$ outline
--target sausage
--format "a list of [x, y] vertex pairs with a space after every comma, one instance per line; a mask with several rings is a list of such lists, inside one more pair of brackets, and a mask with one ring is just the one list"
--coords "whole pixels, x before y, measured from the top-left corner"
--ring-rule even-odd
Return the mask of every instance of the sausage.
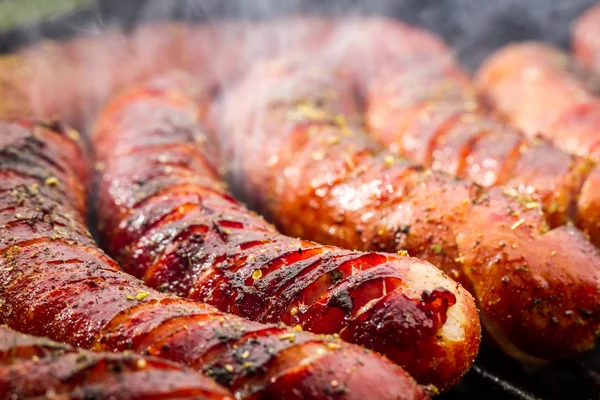
[[[132, 82], [172, 67], [180, 67], [206, 76], [220, 75], [212, 79], [226, 81], [239, 74], [234, 67], [250, 62], [254, 58], [276, 52], [282, 43], [293, 43], [297, 47], [310, 45], [318, 48], [331, 41], [330, 34], [345, 29], [338, 37], [345, 37], [360, 68], [373, 74], [373, 69], [386, 65], [385, 71], [370, 81], [371, 88], [368, 92], [366, 117], [372, 133], [380, 140], [418, 163], [472, 179], [485, 186], [502, 184], [531, 197], [530, 205], [542, 202], [551, 226], [557, 226], [572, 218], [593, 238], [599, 237], [597, 224], [586, 219], [591, 211], [576, 216], [577, 193], [590, 169], [585, 160], [570, 157], [554, 149], [547, 143], [532, 143], [521, 140], [520, 136], [494, 119], [471, 110], [478, 102], [466, 77], [456, 66], [446, 46], [436, 38], [418, 29], [377, 19], [370, 24], [362, 22], [356, 24], [315, 18], [293, 18], [280, 22], [247, 25], [231, 22], [190, 27], [173, 23], [155, 24], [142, 27], [125, 39], [116, 32], [109, 31], [100, 36], [80, 36], [65, 43], [48, 42], [5, 59], [6, 89], [14, 89], [5, 95], [4, 113], [24, 113], [23, 104], [31, 104], [30, 115], [59, 115], [62, 119], [81, 126], [88, 116], [93, 115], [105, 98], [127, 82]], [[373, 62], [385, 52], [368, 44], [374, 36], [390, 33], [404, 37], [385, 51], [396, 54], [401, 47], [403, 53], [394, 57], [403, 60], [401, 67], [388, 56], [385, 60]], [[209, 55], [207, 43], [221, 43], [228, 50], [217, 57]], [[398, 143], [395, 126], [401, 126], [410, 123]], [[598, 203], [592, 193], [586, 193], [584, 204]], [[408, 56], [421, 58], [417, 68], [407, 62]], [[365, 32], [365, 24], [370, 29], [369, 34], [357, 37], [356, 32]], [[440, 143], [441, 132], [448, 132], [444, 137], [451, 139]], [[422, 62], [424, 57], [431, 57], [435, 64]], [[366, 86], [367, 79], [363, 77], [358, 83]], [[239, 42], [236, 48], [231, 37]], [[54, 96], [59, 89], [62, 95]], [[365, 60], [370, 60], [368, 69]]]
[[327, 19], [296, 17], [281, 21], [260, 23], [222, 20], [192, 25], [170, 22], [143, 24], [127, 36], [118, 30], [107, 29], [100, 35], [80, 34], [70, 40], [58, 41], [46, 40], [37, 45], [21, 49], [12, 54], [0, 57], [0, 119], [29, 117], [51, 119], [57, 118], [71, 126], [82, 129], [91, 123], [110, 95], [134, 82], [142, 82], [152, 76], [171, 69], [182, 69], [206, 79], [212, 79], [215, 84], [232, 80], [244, 70], [244, 66], [260, 55], [276, 52], [292, 44], [298, 49], [315, 47], [326, 38], [331, 24]]
[[590, 91], [576, 66], [566, 53], [548, 44], [532, 42], [504, 46], [481, 65], [476, 77], [477, 85], [491, 105], [510, 122], [529, 136], [540, 135], [549, 139], [558, 147], [565, 151], [597, 160], [600, 138], [597, 129], [600, 119], [600, 103]]
[[[595, 5], [590, 8], [577, 19], [572, 27], [572, 47], [574, 55], [580, 63], [593, 72], [600, 75], [600, 5]], [[596, 90], [600, 90], [600, 87], [596, 86]]]
[[[81, 204], [85, 204], [84, 182], [88, 180], [83, 155], [75, 132], [50, 124], [19, 120], [0, 124], [0, 322], [20, 332], [41, 336], [87, 349], [115, 352], [128, 350], [182, 363], [202, 372], [233, 392], [235, 398], [256, 399], [280, 398], [292, 391], [290, 398], [318, 399], [425, 399], [428, 395], [403, 370], [379, 355], [341, 341], [331, 335], [317, 335], [278, 325], [252, 322], [220, 312], [208, 305], [159, 292], [144, 285], [141, 281], [122, 271], [115, 262], [98, 249], [86, 229]], [[345, 368], [328, 369], [328, 365], [344, 365]]]
[[552, 141], [557, 148], [591, 159], [593, 163], [581, 170], [580, 178], [575, 186], [569, 211], [578, 227], [585, 231], [597, 245], [600, 244], [600, 193], [596, 184], [600, 173], [594, 163], [598, 162], [600, 139], [600, 100], [594, 95], [576, 70], [565, 53], [548, 45], [533, 43], [508, 46], [492, 56], [478, 71], [477, 82], [491, 104], [513, 124], [530, 136], [539, 134]]
[[[583, 189], [589, 187], [585, 183], [590, 175], [594, 175], [592, 162], [583, 157], [573, 156], [558, 149], [547, 140], [525, 137], [486, 108], [466, 73], [462, 71], [447, 47], [440, 45], [439, 40], [429, 33], [396, 23], [396, 36], [405, 31], [413, 32], [410, 41], [419, 43], [420, 56], [411, 47], [399, 45], [386, 51], [386, 62], [377, 62], [378, 68], [374, 68], [358, 77], [357, 85], [365, 101], [365, 120], [369, 133], [392, 151], [426, 167], [473, 181], [485, 187], [500, 186], [509, 194], [515, 194], [527, 199], [528, 207], [542, 207], [551, 227], [557, 227], [574, 219], [598, 246], [600, 240], [596, 217], [590, 213], [591, 207], [578, 207], [578, 198], [588, 199], [583, 202], [600, 204], [600, 193]], [[360, 58], [374, 60], [384, 57], [379, 46], [353, 46], [354, 52], [362, 52]], [[373, 38], [373, 28], [368, 26], [360, 30], [362, 38]]]
[[434, 384], [443, 391], [457, 382], [470, 367], [476, 355], [480, 339], [480, 327], [473, 299], [465, 290], [430, 264], [414, 258], [389, 254], [356, 252], [285, 236], [232, 198], [217, 175], [218, 151], [207, 138], [202, 122], [207, 101], [202, 98], [211, 91], [196, 87], [189, 76], [174, 73], [129, 91], [110, 102], [98, 119], [94, 131], [94, 143], [102, 168], [99, 186], [98, 214], [106, 247], [126, 271], [143, 279], [149, 286], [210, 304], [223, 311], [261, 322], [281, 322], [321, 334], [339, 334], [342, 339], [376, 350], [402, 366], [421, 383]]
[[360, 127], [361, 117], [352, 83], [333, 67], [291, 57], [265, 60], [258, 64], [236, 85], [229, 90], [222, 106], [220, 134], [226, 153], [225, 161], [246, 197], [253, 200], [284, 233], [348, 248], [389, 251], [406, 250], [412, 255], [429, 261], [463, 284], [476, 298], [484, 326], [508, 353], [524, 360], [570, 356], [592, 347], [599, 322], [600, 253], [580, 232], [566, 225], [550, 230], [540, 209], [527, 207], [519, 196], [507, 196], [500, 187], [484, 190], [471, 182], [426, 169], [381, 149]]
[[210, 399], [233, 400], [230, 393], [199, 373], [168, 361], [132, 354], [95, 353], [75, 348], [46, 339], [22, 334], [5, 327], [0, 327], [0, 400], [34, 398], [87, 399], [155, 399]]
[[[3, 99], [0, 108], [0, 118], [28, 117], [52, 119], [56, 118], [73, 126], [82, 127], [94, 116], [110, 94], [127, 84], [143, 79], [149, 75], [174, 67], [183, 66], [184, 60], [183, 46], [171, 45], [178, 42], [185, 43], [183, 35], [194, 32], [176, 24], [152, 24], [152, 37], [145, 27], [126, 37], [117, 31], [107, 30], [101, 35], [81, 35], [63, 42], [45, 41], [38, 45], [25, 48], [13, 54], [0, 58], [0, 89]], [[203, 38], [199, 31], [195, 34], [197, 50], [209, 40], [212, 27], [197, 27], [207, 38]], [[197, 58], [202, 58], [202, 54], [196, 50]]]

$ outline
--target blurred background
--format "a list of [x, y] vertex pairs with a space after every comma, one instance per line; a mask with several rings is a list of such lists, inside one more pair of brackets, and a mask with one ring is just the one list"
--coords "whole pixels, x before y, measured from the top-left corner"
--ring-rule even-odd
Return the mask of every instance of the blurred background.
[[460, 59], [468, 66], [475, 67], [490, 52], [508, 42], [516, 40], [542, 39], [564, 47], [568, 45], [568, 29], [572, 20], [596, 1], [592, 0], [346, 0], [127, 0], [0, 0], [0, 51], [10, 51], [17, 45], [36, 40], [39, 36], [52, 37], [65, 37], [77, 32], [98, 32], [107, 26], [116, 25], [128, 29], [143, 21], [155, 19], [166, 19], [200, 20], [208, 18], [227, 17], [260, 19], [300, 12], [304, 13], [366, 15], [374, 14], [391, 16], [422, 26], [441, 35], [455, 48]]
[[[64, 39], [82, 34], [99, 35], [106, 28], [118, 27], [126, 33], [140, 23], [156, 20], [200, 21], [219, 18], [263, 19], [298, 13], [329, 15], [385, 15], [426, 28], [442, 36], [455, 50], [460, 60], [468, 67], [475, 68], [491, 52], [509, 42], [528, 40], [545, 40], [567, 49], [569, 42], [569, 30], [571, 22], [596, 1], [592, 0], [364, 0], [105, 0], [0, 0], [0, 53], [9, 53], [20, 47], [33, 44], [43, 38]], [[555, 362], [535, 371], [528, 371], [495, 350], [484, 345], [474, 368], [458, 387], [438, 398], [443, 400], [458, 399], [515, 399], [532, 400], [541, 399], [600, 400], [600, 351], [577, 360]]]

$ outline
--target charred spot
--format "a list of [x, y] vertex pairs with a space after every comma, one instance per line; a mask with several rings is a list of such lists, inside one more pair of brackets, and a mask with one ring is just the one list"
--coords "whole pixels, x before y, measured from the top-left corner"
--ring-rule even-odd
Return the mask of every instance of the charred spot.
[[218, 234], [220, 238], [223, 242], [227, 242], [228, 235], [223, 229], [220, 225], [215, 222], [213, 222], [212, 225], [212, 229]]
[[339, 282], [343, 279], [343, 273], [338, 270], [333, 270], [329, 275], [330, 280], [333, 285], [337, 284]]
[[202, 234], [198, 233], [192, 233], [194, 234], [190, 235], [190, 241], [195, 244], [203, 244], [204, 242], [204, 238]]
[[88, 359], [88, 355], [84, 353], [82, 353], [78, 355], [75, 361], [78, 364], [82, 364], [86, 363]]
[[338, 308], [348, 314], [352, 311], [353, 307], [353, 303], [352, 298], [348, 290], [344, 289], [336, 292], [332, 296], [329, 301], [330, 306]]
[[421, 295], [421, 301], [436, 309], [437, 310], [442, 309], [446, 309], [452, 305], [456, 304], [456, 296], [450, 291], [442, 287], [440, 287], [430, 291], [423, 291]]
[[219, 384], [224, 386], [228, 386], [232, 384], [234, 376], [233, 372], [229, 372], [225, 367], [219, 366], [215, 366], [208, 368], [205, 372], [207, 376], [215, 380]]
[[2, 159], [2, 168], [12, 168], [25, 173], [41, 180], [45, 179], [49, 176], [47, 171], [45, 171], [40, 167], [39, 162], [35, 162], [26, 156], [21, 149], [14, 149], [9, 147], [0, 148], [0, 159]]
[[86, 284], [91, 288], [97, 288], [99, 286], [97, 282], [93, 280], [89, 280], [91, 281], [87, 281]]
[[581, 315], [585, 317], [592, 317], [594, 313], [590, 310], [584, 308], [580, 308], [578, 309]]
[[405, 235], [409, 235], [410, 231], [410, 225], [406, 224], [401, 224], [396, 231], [397, 234], [401, 233], [401, 234]]
[[149, 181], [149, 179], [139, 178], [141, 179], [137, 179], [133, 180], [134, 183], [140, 187], [142, 187], [148, 183]]
[[346, 393], [348, 389], [346, 387], [343, 383], [341, 384], [336, 384], [335, 387], [332, 383], [324, 388], [324, 393], [328, 395], [342, 395]]
[[232, 333], [219, 328], [215, 329], [215, 336], [218, 341], [224, 344], [226, 344], [233, 340], [235, 340], [239, 339], [239, 335], [235, 334], [232, 334]]
[[[50, 130], [61, 135], [65, 134], [64, 130], [65, 130], [64, 124], [58, 119], [54, 119], [52, 120], [43, 120], [35, 121], [35, 125], [37, 125], [48, 130]], [[34, 136], [30, 136], [31, 139], [41, 144], [44, 144], [38, 138]]]
[[122, 362], [120, 361], [112, 361], [114, 362], [109, 362], [107, 365], [107, 369], [111, 372], [118, 373], [122, 373], [124, 369], [124, 366]]

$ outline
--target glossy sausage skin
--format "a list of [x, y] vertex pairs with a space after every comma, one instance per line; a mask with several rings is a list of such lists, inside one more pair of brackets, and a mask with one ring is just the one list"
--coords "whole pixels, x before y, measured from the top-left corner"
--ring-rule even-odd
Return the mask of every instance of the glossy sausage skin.
[[[600, 100], [590, 90], [584, 79], [580, 77], [567, 55], [561, 51], [548, 45], [537, 43], [525, 43], [517, 45], [512, 45], [500, 50], [484, 63], [478, 73], [477, 83], [491, 105], [510, 122], [530, 136], [540, 135], [548, 139], [558, 148], [584, 157], [588, 157], [594, 162], [598, 161], [600, 153]], [[571, 203], [570, 212], [577, 225], [588, 234], [594, 243], [600, 244], [600, 189], [597, 184], [600, 174], [599, 166], [582, 169], [580, 185], [575, 185], [574, 197]]]
[[[411, 47], [398, 40], [395, 47], [386, 50], [376, 46], [353, 46], [354, 51], [362, 53], [361, 59], [387, 59], [360, 76], [357, 82], [365, 100], [365, 119], [370, 134], [393, 151], [419, 164], [465, 179], [469, 179], [485, 187], [502, 186], [507, 193], [522, 197], [529, 207], [536, 208], [541, 206], [551, 227], [556, 227], [573, 220], [599, 245], [597, 209], [584, 204], [600, 205], [600, 192], [589, 189], [585, 183], [590, 174], [594, 175], [592, 163], [585, 158], [571, 155], [560, 150], [547, 140], [524, 136], [485, 108], [469, 78], [459, 67], [450, 50], [430, 33], [396, 23], [396, 35], [406, 37], [405, 31], [411, 33], [410, 41], [420, 45]], [[373, 41], [377, 34], [367, 26], [361, 33]]]
[[[85, 201], [83, 182], [87, 181], [84, 160], [75, 132], [43, 124], [25, 121], [0, 124], [0, 321], [21, 332], [42, 336], [87, 349], [114, 351], [129, 350], [183, 363], [200, 371], [232, 390], [237, 398], [254, 399], [280, 398], [294, 387], [296, 396], [307, 399], [420, 399], [428, 397], [404, 371], [382, 357], [332, 337], [314, 335], [282, 326], [260, 324], [219, 312], [211, 306], [165, 294], [145, 286], [143, 282], [120, 270], [117, 264], [96, 247], [85, 227], [83, 208]], [[332, 363], [345, 364], [345, 369], [328, 370]]]
[[[589, 9], [581, 16], [577, 19], [573, 25], [572, 34], [572, 48], [575, 56], [581, 64], [598, 75], [600, 75], [600, 3]], [[594, 90], [600, 90], [600, 86], [595, 86]]]
[[502, 115], [528, 136], [540, 135], [551, 140], [558, 147], [565, 151], [591, 158], [597, 161], [600, 142], [598, 127], [600, 123], [600, 102], [591, 91], [572, 60], [563, 51], [548, 44], [533, 42], [526, 42], [507, 46], [499, 50], [483, 63], [478, 72], [476, 83], [490, 104]]
[[215, 172], [217, 149], [207, 141], [198, 115], [203, 103], [195, 94], [206, 92], [200, 89], [191, 92], [180, 88], [194, 88], [184, 75], [173, 74], [161, 80], [160, 90], [151, 84], [129, 92], [111, 101], [99, 118], [94, 134], [96, 147], [102, 167], [98, 213], [108, 248], [125, 270], [141, 278], [150, 286], [185, 297], [203, 301], [225, 311], [259, 322], [281, 322], [320, 334], [339, 334], [342, 339], [376, 350], [401, 365], [421, 383], [432, 383], [442, 390], [450, 387], [470, 368], [479, 347], [480, 328], [473, 300], [468, 293], [430, 264], [414, 258], [388, 254], [351, 251], [284, 236], [261, 218], [232, 199]]
[[484, 325], [509, 353], [522, 358], [530, 355], [544, 359], [572, 355], [593, 347], [600, 320], [600, 253], [580, 232], [565, 225], [550, 231], [540, 208], [527, 207], [519, 196], [508, 196], [496, 188], [486, 191], [471, 182], [429, 170], [382, 150], [357, 126], [360, 116], [353, 89], [344, 77], [326, 67], [321, 68], [313, 61], [306, 64], [291, 57], [271, 60], [259, 64], [236, 86], [231, 89], [225, 100], [221, 136], [227, 143], [229, 166], [246, 194], [260, 205], [284, 232], [348, 248], [394, 251], [405, 249], [412, 255], [429, 261], [463, 284], [477, 299]]
[[208, 399], [232, 400], [233, 398], [226, 390], [221, 388], [198, 372], [164, 360], [131, 354], [95, 353], [78, 349], [46, 339], [22, 334], [2, 326], [0, 330], [0, 399], [7, 400], [16, 399], [44, 398], [73, 399], [123, 400], [146, 399]]

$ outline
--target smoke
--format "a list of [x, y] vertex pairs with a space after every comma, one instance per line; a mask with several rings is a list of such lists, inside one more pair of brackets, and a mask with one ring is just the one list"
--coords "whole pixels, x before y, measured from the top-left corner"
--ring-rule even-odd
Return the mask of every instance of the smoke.
[[[476, 0], [176, 0], [97, 0], [91, 7], [53, 16], [33, 26], [25, 26], [0, 34], [0, 50], [13, 51], [21, 46], [44, 39], [76, 38], [66, 46], [47, 44], [34, 51], [28, 62], [35, 65], [35, 72], [24, 79], [22, 92], [29, 92], [34, 111], [46, 116], [63, 116], [84, 115], [86, 121], [67, 121], [83, 126], [92, 119], [98, 107], [114, 89], [170, 67], [182, 68], [200, 75], [209, 73], [217, 82], [231, 82], [232, 78], [247, 69], [258, 57], [293, 51], [303, 52], [329, 35], [327, 44], [319, 57], [335, 61], [352, 51], [350, 47], [360, 42], [360, 31], [349, 28], [331, 34], [317, 22], [304, 26], [296, 19], [288, 19], [291, 25], [271, 23], [282, 18], [300, 15], [334, 16], [349, 20], [381, 15], [395, 18], [427, 29], [438, 35], [454, 49], [460, 61], [472, 68], [493, 51], [512, 40], [541, 39], [566, 47], [570, 22], [595, 0], [498, 0], [493, 2]], [[399, 37], [382, 33], [376, 46], [388, 45]], [[359, 61], [365, 70], [379, 61], [368, 58]], [[173, 20], [183, 24], [178, 28], [173, 27]], [[159, 20], [170, 23], [155, 25]]]
[[[541, 39], [563, 46], [568, 43], [569, 23], [595, 0], [499, 0], [495, 1], [465, 0], [187, 0], [97, 0], [91, 7], [51, 17], [34, 26], [26, 26], [0, 35], [0, 49], [8, 51], [44, 38], [76, 38], [69, 46], [45, 45], [31, 58], [36, 66], [35, 74], [25, 79], [34, 109], [45, 116], [84, 116], [85, 122], [74, 117], [69, 122], [82, 126], [92, 121], [99, 106], [114, 89], [171, 67], [182, 68], [199, 75], [210, 75], [218, 82], [231, 82], [233, 77], [245, 71], [258, 57], [293, 51], [306, 52], [312, 44], [319, 44], [323, 50], [318, 56], [336, 62], [344, 55], [352, 52], [351, 46], [361, 42], [360, 32], [349, 27], [332, 33], [318, 23], [304, 25], [297, 19], [288, 19], [289, 23], [277, 25], [270, 22], [297, 15], [339, 16], [349, 19], [381, 15], [391, 17], [425, 28], [442, 37], [455, 50], [459, 60], [469, 67], [474, 67], [490, 53], [512, 40]], [[376, 46], [385, 45], [399, 36], [389, 36], [383, 31]], [[356, 61], [366, 70], [380, 61], [368, 58]], [[177, 28], [172, 27], [172, 20], [185, 24]], [[209, 22], [209, 24], [186, 24], [192, 22]], [[326, 47], [321, 43], [329, 35]], [[168, 24], [155, 24], [168, 19]]]
[[273, 18], [300, 13], [305, 14], [354, 16], [359, 15], [386, 15], [423, 27], [440, 35], [457, 51], [458, 57], [467, 66], [474, 68], [492, 51], [511, 41], [532, 39], [548, 41], [566, 48], [569, 38], [569, 25], [582, 11], [594, 4], [595, 0], [501, 0], [491, 1], [469, 0], [222, 0], [96, 0], [93, 6], [64, 14], [56, 15], [37, 24], [20, 27], [0, 34], [0, 52], [12, 51], [17, 47], [44, 38], [63, 38], [84, 32], [99, 32], [103, 29], [114, 27], [128, 31], [138, 24], [152, 20], [176, 19], [186, 21], [200, 21], [217, 18], [231, 18], [251, 20]]
[[565, 48], [569, 43], [569, 24], [587, 8], [594, 4], [596, 0], [500, 0], [492, 1], [470, 0], [258, 0], [254, 1], [238, 0], [176, 0], [172, 1], [154, 0], [106, 0], [97, 2], [106, 21], [129, 27], [142, 21], [161, 19], [200, 20], [219, 18], [268, 19], [300, 13], [309, 14], [346, 16], [383, 15], [396, 18], [425, 28], [439, 35], [457, 51], [458, 57], [467, 66], [474, 68], [491, 52], [511, 41], [524, 40], [544, 40]]

